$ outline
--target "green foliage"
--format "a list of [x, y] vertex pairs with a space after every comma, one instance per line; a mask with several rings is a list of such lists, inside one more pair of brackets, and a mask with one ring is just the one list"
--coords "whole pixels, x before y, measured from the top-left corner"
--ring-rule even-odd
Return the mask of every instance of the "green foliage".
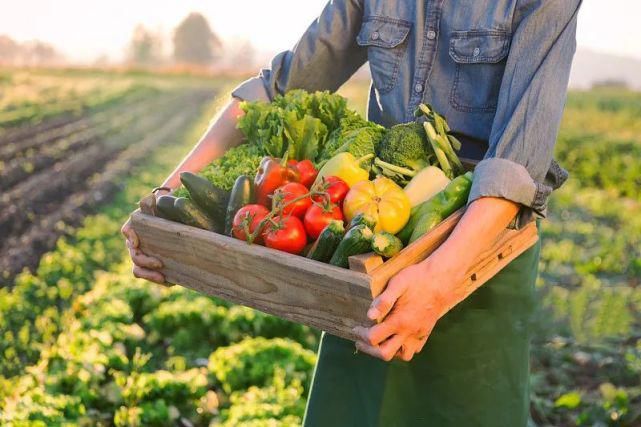
[[338, 128], [341, 119], [347, 111], [346, 100], [339, 95], [326, 92], [319, 92], [309, 93], [302, 90], [292, 90], [285, 94], [276, 96], [273, 102], [269, 103], [259, 101], [242, 103], [241, 107], [246, 114], [239, 120], [238, 127], [244, 134], [249, 144], [258, 146], [271, 156], [281, 158], [287, 153], [289, 158], [298, 160], [307, 159], [315, 161], [318, 155], [322, 150], [328, 135]]
[[261, 386], [268, 385], [273, 378], [276, 369], [283, 369], [286, 375], [286, 382], [296, 379], [307, 385], [315, 362], [315, 353], [305, 349], [299, 344], [290, 340], [278, 338], [269, 340], [262, 337], [256, 338], [249, 338], [227, 347], [218, 348], [209, 358], [209, 370], [221, 384], [223, 390], [228, 393], [245, 389], [252, 385]]

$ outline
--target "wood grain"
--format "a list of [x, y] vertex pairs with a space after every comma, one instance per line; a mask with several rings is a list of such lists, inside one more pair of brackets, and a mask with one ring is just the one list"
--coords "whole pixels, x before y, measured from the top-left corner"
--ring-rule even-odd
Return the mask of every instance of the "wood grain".
[[221, 235], [146, 215], [138, 211], [132, 215], [132, 223], [140, 238], [143, 251], [162, 260], [164, 264], [162, 272], [170, 283], [178, 284], [200, 292], [260, 310], [264, 312], [320, 329], [347, 339], [355, 340], [351, 330], [354, 326], [372, 324], [365, 315], [371, 301], [370, 276], [259, 246], [253, 245]]
[[367, 274], [371, 272], [378, 267], [384, 263], [383, 257], [375, 253], [371, 252], [369, 253], [351, 256], [348, 258], [349, 266], [350, 270]]

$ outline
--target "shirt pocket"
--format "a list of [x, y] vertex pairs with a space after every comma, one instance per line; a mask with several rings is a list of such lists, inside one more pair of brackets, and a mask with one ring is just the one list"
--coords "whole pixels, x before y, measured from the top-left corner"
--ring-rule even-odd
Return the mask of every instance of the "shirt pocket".
[[468, 31], [455, 31], [451, 33], [449, 54], [455, 65], [454, 80], [449, 101], [456, 110], [464, 112], [483, 112], [492, 113], [496, 111], [500, 87], [503, 76], [511, 38], [507, 32], [499, 30], [472, 30]]
[[381, 94], [387, 93], [393, 89], [397, 82], [401, 61], [407, 46], [406, 40], [412, 24], [401, 19], [379, 16], [371, 16], [364, 21], [357, 37], [357, 44], [367, 48], [368, 59], [373, 81], [376, 88]]

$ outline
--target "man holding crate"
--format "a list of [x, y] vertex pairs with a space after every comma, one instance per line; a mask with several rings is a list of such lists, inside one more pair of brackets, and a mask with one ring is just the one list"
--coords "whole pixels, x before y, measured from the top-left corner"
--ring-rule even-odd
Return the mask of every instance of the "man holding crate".
[[[530, 319], [535, 307], [535, 285], [540, 245], [533, 246], [439, 321], [440, 308], [452, 305], [465, 272], [507, 226], [520, 227], [545, 215], [548, 195], [565, 181], [568, 174], [551, 159], [563, 109], [575, 43], [577, 15], [581, 0], [428, 0], [420, 2], [401, 0], [334, 0], [329, 2], [292, 50], [280, 53], [260, 75], [241, 84], [232, 92], [233, 97], [189, 155], [167, 179], [158, 193], [179, 187], [179, 171], [198, 171], [242, 139], [235, 125], [240, 113], [239, 100], [271, 100], [275, 95], [295, 88], [336, 91], [364, 62], [369, 62], [372, 77], [367, 118], [386, 126], [414, 120], [413, 112], [421, 102], [428, 102], [445, 117], [463, 141], [462, 155], [479, 159], [466, 212], [450, 237], [427, 259], [398, 273], [372, 304], [367, 317], [381, 322], [369, 329], [358, 329], [357, 355], [351, 342], [324, 333], [304, 421], [305, 426], [526, 426], [529, 412], [529, 355]], [[159, 261], [140, 252], [137, 237], [128, 222], [123, 228], [134, 264], [134, 275], [163, 284]]]

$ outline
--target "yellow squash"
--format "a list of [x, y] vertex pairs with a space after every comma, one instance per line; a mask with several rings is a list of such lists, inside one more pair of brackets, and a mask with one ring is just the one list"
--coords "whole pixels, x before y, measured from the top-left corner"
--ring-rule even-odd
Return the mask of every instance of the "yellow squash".
[[351, 221], [352, 218], [361, 213], [371, 215], [376, 221], [376, 226], [375, 231], [386, 231], [390, 233], [395, 234], [401, 230], [409, 220], [410, 214], [410, 202], [404, 190], [387, 177], [380, 177], [372, 181], [361, 181], [352, 186], [345, 199], [343, 205], [343, 211], [347, 221]]

